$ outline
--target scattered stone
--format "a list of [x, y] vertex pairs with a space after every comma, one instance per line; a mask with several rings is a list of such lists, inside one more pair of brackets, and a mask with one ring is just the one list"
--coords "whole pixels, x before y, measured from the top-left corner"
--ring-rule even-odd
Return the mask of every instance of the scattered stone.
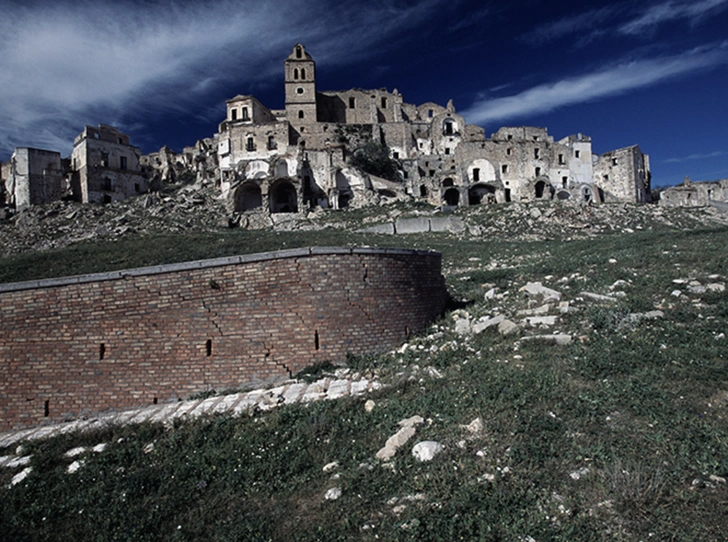
[[671, 296], [678, 298], [682, 295], [682, 292], [680, 290], [676, 289], [671, 292]]
[[715, 336], [716, 341], [717, 340], [720, 340], [725, 339], [725, 334], [721, 332], [721, 333]]
[[540, 341], [548, 344], [563, 345], [567, 345], [571, 343], [573, 339], [572, 335], [566, 334], [554, 334], [552, 335], [536, 335], [524, 337], [521, 338], [521, 341]]
[[527, 295], [532, 296], [542, 296], [544, 303], [561, 301], [561, 293], [555, 290], [543, 286], [541, 282], [529, 282], [518, 290], [523, 292]]
[[471, 329], [474, 334], [479, 334], [490, 327], [498, 325], [506, 319], [504, 315], [498, 315], [494, 317], [483, 317], [479, 318], [476, 322], [472, 324]]
[[412, 450], [412, 455], [419, 461], [424, 462], [432, 460], [437, 455], [442, 452], [443, 446], [439, 442], [433, 441], [422, 441], [415, 445]]
[[25, 466], [29, 464], [31, 460], [30, 456], [25, 456], [21, 457], [17, 457], [13, 458], [6, 462], [4, 466], [8, 468], [15, 468], [21, 466]]
[[518, 325], [510, 320], [503, 320], [498, 326], [498, 330], [501, 334], [506, 336], [512, 334], [518, 330]]
[[706, 285], [706, 289], [709, 291], [714, 292], [721, 293], [725, 291], [725, 285], [721, 283], [711, 283]]
[[384, 447], [377, 452], [376, 456], [377, 458], [385, 461], [392, 458], [400, 447], [404, 445], [416, 432], [416, 426], [424, 423], [424, 419], [419, 416], [414, 416], [399, 422], [401, 429], [387, 440]]
[[322, 468], [323, 472], [327, 473], [339, 467], [339, 463], [336, 461], [327, 464]]
[[498, 288], [490, 288], [484, 295], [484, 299], [486, 300], [490, 300], [495, 298], [498, 292]]
[[726, 484], [726, 478], [715, 475], [709, 475], [709, 480], [713, 482], [722, 484]]
[[21, 471], [14, 476], [11, 480], [10, 485], [14, 486], [18, 484], [24, 480], [32, 471], [32, 467], [27, 467]]
[[616, 302], [619, 300], [615, 297], [608, 296], [589, 292], [582, 292], [581, 295], [597, 301], [612, 302]]
[[467, 425], [461, 425], [461, 429], [462, 428], [468, 431], [472, 434], [476, 435], [482, 432], [484, 428], [484, 424], [482, 418], [478, 417], [472, 421]]
[[471, 334], [472, 330], [470, 319], [465, 318], [456, 320], [454, 331], [461, 336]]
[[364, 408], [366, 412], [370, 412], [375, 408], [376, 404], [373, 400], [370, 399], [365, 402], [364, 407]]
[[84, 462], [83, 460], [76, 460], [69, 464], [67, 468], [67, 472], [71, 474], [76, 472], [83, 466]]
[[534, 316], [525, 318], [524, 321], [528, 323], [530, 326], [535, 327], [543, 326], [544, 327], [551, 327], [557, 323], [558, 317], [554, 315], [550, 316]]
[[339, 487], [335, 487], [327, 490], [325, 497], [326, 500], [336, 500], [340, 498], [342, 494], [342, 489]]
[[[534, 309], [529, 309], [519, 310], [517, 313], [518, 316], [536, 316], [547, 315], [551, 308], [551, 304], [546, 304], [541, 306]], [[566, 302], [566, 303], [568, 307], [568, 302]]]
[[578, 480], [585, 476], [589, 473], [589, 469], [585, 467], [581, 469], [570, 473], [570, 477], [574, 480]]
[[70, 458], [75, 457], [86, 452], [86, 448], [84, 447], [77, 447], [67, 451], [64, 455]]

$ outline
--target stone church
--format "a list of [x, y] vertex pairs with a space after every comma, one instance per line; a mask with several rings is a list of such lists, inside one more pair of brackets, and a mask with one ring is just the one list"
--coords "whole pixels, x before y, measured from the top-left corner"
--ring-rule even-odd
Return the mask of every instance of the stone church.
[[[642, 203], [650, 201], [650, 160], [636, 145], [597, 156], [592, 152], [591, 139], [579, 133], [557, 141], [542, 127], [503, 127], [487, 138], [482, 127], [467, 124], [450, 102], [445, 107], [430, 102], [417, 106], [406, 102], [398, 91], [377, 90], [319, 91], [316, 86], [316, 64], [303, 45], [297, 43], [285, 63], [285, 110], [270, 110], [253, 96], [239, 95], [227, 101], [226, 117], [216, 134], [221, 190], [238, 212], [264, 207], [272, 213], [296, 212], [305, 208], [344, 208], [400, 198], [413, 198], [436, 205], [451, 207], [515, 201], [575, 199], [598, 202], [621, 201]], [[382, 178], [351, 166], [349, 158], [357, 145], [371, 140], [385, 146], [398, 171], [394, 178]]]

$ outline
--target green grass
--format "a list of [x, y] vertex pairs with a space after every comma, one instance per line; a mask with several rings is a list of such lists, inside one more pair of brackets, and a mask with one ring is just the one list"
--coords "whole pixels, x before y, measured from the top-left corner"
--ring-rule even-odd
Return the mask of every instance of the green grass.
[[[288, 234], [238, 232], [132, 240], [107, 245], [91, 245], [48, 254], [2, 260], [3, 281], [27, 278], [25, 268], [44, 276], [65, 268], [84, 273], [117, 265], [124, 267], [309, 245], [362, 244], [441, 250], [450, 292], [472, 303], [465, 309], [474, 315], [491, 314], [494, 306], [526, 306], [516, 290], [528, 281], [537, 280], [564, 293], [576, 311], [563, 316], [561, 328], [579, 338], [566, 347], [520, 342], [490, 330], [466, 340], [454, 335], [452, 314], [409, 343], [415, 347], [399, 353], [349, 358], [351, 370], [377, 375], [390, 386], [368, 396], [285, 407], [265, 414], [235, 418], [222, 414], [177, 424], [169, 429], [156, 425], [127, 426], [24, 444], [34, 470], [25, 481], [10, 489], [7, 485], [17, 470], [0, 469], [0, 540], [514, 540], [560, 541], [637, 540], [724, 540], [728, 525], [725, 484], [710, 476], [728, 478], [728, 341], [714, 338], [728, 328], [728, 293], [722, 292], [673, 298], [674, 280], [728, 275], [728, 229], [655, 230], [568, 241], [514, 241], [435, 235], [376, 237], [333, 231]], [[415, 415], [426, 419], [413, 440], [396, 455], [389, 469], [374, 457], [402, 419]], [[66, 474], [68, 448], [109, 442], [105, 452], [85, 454], [85, 465], [75, 474]], [[445, 451], [430, 463], [418, 463], [408, 452], [416, 441], [431, 439], [445, 444]], [[583, 291], [609, 295], [621, 290], [627, 294], [615, 303], [577, 301]], [[626, 315], [661, 308], [666, 317], [629, 323]], [[510, 294], [502, 301], [485, 301], [482, 296], [491, 284]], [[460, 427], [481, 416], [484, 430], [475, 436]], [[336, 486], [343, 490], [340, 500], [324, 500], [326, 489]], [[311, 379], [331, 368], [318, 366], [308, 372]], [[322, 467], [335, 460], [340, 466], [325, 474]], [[428, 376], [426, 367], [435, 367], [444, 378]], [[377, 406], [367, 413], [364, 400], [372, 398]], [[610, 291], [616, 280], [628, 283]]]

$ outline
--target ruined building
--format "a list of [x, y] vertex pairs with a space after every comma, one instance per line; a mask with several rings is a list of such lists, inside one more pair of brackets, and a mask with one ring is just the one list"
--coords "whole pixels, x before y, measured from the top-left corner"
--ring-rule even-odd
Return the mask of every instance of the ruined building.
[[2, 176], [4, 187], [3, 203], [13, 206], [18, 209], [31, 205], [41, 204], [60, 199], [65, 187], [64, 172], [60, 153], [53, 151], [24, 147], [16, 148], [9, 162], [2, 165]]
[[113, 127], [101, 124], [97, 127], [86, 126], [81, 134], [75, 138], [71, 159], [71, 189], [75, 200], [83, 202], [108, 203], [138, 195], [147, 191], [147, 181], [141, 170], [139, 149], [130, 144], [128, 135], [123, 134]]
[[[648, 202], [650, 195], [649, 159], [636, 145], [599, 156], [592, 154], [591, 139], [580, 134], [555, 141], [543, 127], [503, 127], [488, 138], [481, 127], [466, 124], [451, 102], [445, 107], [430, 102], [419, 106], [406, 103], [398, 91], [377, 90], [319, 91], [316, 87], [316, 65], [301, 43], [296, 45], [284, 63], [285, 110], [269, 110], [253, 96], [239, 96], [227, 101], [227, 113], [217, 133], [221, 189], [236, 212], [262, 207], [271, 212], [295, 212], [304, 207], [338, 208], [391, 198], [410, 197], [437, 205], [456, 206], [495, 202], [577, 198], [588, 201]], [[350, 153], [369, 140], [384, 145], [398, 170], [396, 178], [384, 179], [351, 166]]]

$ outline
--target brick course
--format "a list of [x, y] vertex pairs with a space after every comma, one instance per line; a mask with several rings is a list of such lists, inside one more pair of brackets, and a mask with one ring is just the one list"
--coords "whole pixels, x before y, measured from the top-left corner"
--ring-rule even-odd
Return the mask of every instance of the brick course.
[[0, 389], [0, 431], [58, 421], [81, 415], [175, 400], [209, 389], [219, 390], [280, 380], [318, 362], [343, 360], [347, 353], [359, 354], [392, 348], [409, 334], [421, 330], [444, 310], [447, 294], [441, 272], [441, 255], [434, 252], [383, 249], [309, 248], [65, 278], [0, 285], [0, 357], [3, 373]]

